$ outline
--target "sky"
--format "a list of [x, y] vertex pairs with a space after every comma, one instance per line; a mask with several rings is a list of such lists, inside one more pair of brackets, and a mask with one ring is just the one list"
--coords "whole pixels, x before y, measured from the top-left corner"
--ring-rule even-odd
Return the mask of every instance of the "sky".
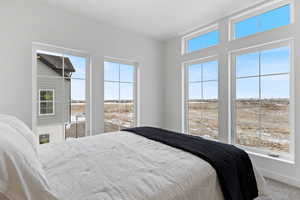
[[64, 56], [69, 58], [72, 64], [75, 69], [75, 71], [76, 72], [72, 73], [71, 86], [71, 99], [74, 100], [80, 100], [82, 101], [86, 99], [85, 90], [85, 77], [86, 63], [86, 59], [82, 57], [68, 55], [64, 55]]
[[107, 100], [133, 100], [134, 92], [134, 81], [135, 67], [130, 65], [122, 64], [111, 62], [105, 62], [104, 65], [104, 81], [105, 79], [104, 88], [104, 99]]
[[[238, 99], [259, 98], [289, 98], [289, 75], [273, 75], [280, 73], [290, 73], [289, 65], [290, 67], [289, 58], [290, 54], [288, 46], [274, 49], [247, 54], [236, 57], [236, 75], [238, 78], [236, 81], [236, 95]], [[189, 81], [189, 99], [217, 99], [218, 95], [218, 86], [217, 82], [218, 78], [218, 65], [217, 61], [191, 65], [188, 67]], [[235, 24], [235, 37], [240, 38], [282, 26], [290, 23], [290, 7], [287, 5], [251, 18], [242, 21]], [[189, 39], [187, 52], [190, 52], [218, 44], [219, 31], [214, 31], [190, 40]], [[248, 76], [258, 76], [251, 78], [244, 78]], [[217, 80], [215, 81], [206, 81], [208, 80]], [[257, 77], [262, 74], [261, 78]]]

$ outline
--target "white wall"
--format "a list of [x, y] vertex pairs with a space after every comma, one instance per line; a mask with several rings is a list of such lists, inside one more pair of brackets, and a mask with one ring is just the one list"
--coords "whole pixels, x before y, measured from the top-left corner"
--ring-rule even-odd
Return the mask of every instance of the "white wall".
[[101, 23], [68, 13], [62, 10], [42, 4], [38, 1], [28, 0], [1, 0], [0, 13], [0, 89], [1, 93], [0, 108], [0, 113], [4, 113], [14, 115], [22, 119], [30, 126], [32, 125], [32, 42], [39, 42], [88, 52], [92, 55], [93, 101], [93, 132], [102, 132], [103, 128], [103, 61], [105, 56], [128, 59], [139, 63], [140, 86], [140, 125], [149, 125], [160, 126], [162, 119], [162, 108], [163, 100], [161, 84], [162, 74], [162, 44], [150, 38], [117, 29]]
[[[221, 134], [221, 140], [227, 140], [229, 122], [228, 119], [228, 82], [229, 78], [228, 73], [228, 52], [247, 46], [254, 46], [260, 44], [279, 40], [283, 38], [294, 38], [295, 49], [294, 47], [295, 59], [294, 63], [295, 71], [295, 90], [294, 90], [296, 97], [295, 101], [296, 105], [294, 110], [296, 122], [295, 129], [295, 134], [296, 142], [295, 147], [296, 155], [295, 164], [290, 164], [285, 162], [277, 161], [268, 157], [264, 157], [252, 155], [251, 157], [260, 169], [262, 169], [265, 175], [272, 178], [295, 185], [300, 186], [300, 99], [300, 45], [300, 12], [296, 12], [295, 23], [281, 28], [234, 41], [228, 43], [228, 24], [230, 16], [212, 23], [213, 24], [218, 23], [221, 32], [220, 47], [212, 47], [187, 55], [181, 56], [181, 37], [173, 38], [165, 42], [164, 59], [164, 88], [165, 102], [164, 107], [165, 112], [164, 119], [164, 128], [171, 129], [177, 131], [182, 131], [182, 73], [182, 63], [185, 61], [216, 55], [218, 56], [220, 68], [220, 74], [219, 78], [220, 84], [219, 98], [220, 102], [220, 117], [219, 124], [221, 132], [226, 134]], [[300, 11], [300, 2], [295, 0], [295, 11]]]

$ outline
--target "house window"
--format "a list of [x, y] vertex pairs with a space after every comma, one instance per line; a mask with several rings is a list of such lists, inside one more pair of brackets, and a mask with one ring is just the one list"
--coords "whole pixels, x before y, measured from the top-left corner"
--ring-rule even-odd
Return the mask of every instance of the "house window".
[[126, 128], [132, 127], [136, 125], [136, 89], [136, 66], [133, 64], [119, 62], [109, 61], [105, 61], [104, 64], [104, 119], [104, 131], [107, 132], [117, 131]]
[[216, 26], [213, 26], [199, 32], [193, 33], [183, 38], [183, 49], [184, 47], [183, 53], [189, 53], [203, 49], [214, 46], [218, 45], [219, 41], [219, 31]]
[[281, 44], [274, 47], [263, 47], [254, 51], [242, 52], [235, 56], [235, 115], [235, 123], [236, 143], [252, 150], [271, 155], [279, 156], [283, 156], [291, 154], [291, 146], [290, 111], [290, 77], [291, 59], [290, 46], [287, 44]]
[[203, 136], [214, 139], [218, 139], [218, 62], [215, 60], [211, 61], [188, 63], [185, 68], [186, 74], [186, 106], [185, 104], [186, 112], [186, 131], [187, 133], [199, 136]]
[[272, 8], [267, 11], [260, 14], [254, 13], [250, 18], [248, 14], [246, 17], [242, 17], [233, 20], [234, 34], [232, 38], [237, 39], [249, 36], [258, 33], [263, 32], [289, 24], [291, 23], [291, 8], [290, 4], [286, 4], [284, 5], [280, 5], [276, 7], [273, 6]]
[[39, 115], [54, 115], [55, 113], [55, 109], [54, 107], [55, 105], [54, 89], [40, 89], [39, 92]]

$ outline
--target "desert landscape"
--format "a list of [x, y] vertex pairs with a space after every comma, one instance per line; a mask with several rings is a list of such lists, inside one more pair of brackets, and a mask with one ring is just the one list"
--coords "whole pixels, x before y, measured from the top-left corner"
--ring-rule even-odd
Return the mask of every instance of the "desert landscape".
[[71, 124], [65, 128], [65, 134], [66, 138], [72, 137], [74, 138], [78, 137], [82, 137], [86, 136], [86, 124], [85, 115], [86, 103], [81, 101], [71, 102]]
[[[236, 122], [237, 140], [238, 144], [244, 145], [250, 147], [258, 147], [262, 149], [285, 153], [289, 153], [290, 135], [288, 118], [289, 104], [289, 99], [269, 99], [263, 100], [247, 99], [245, 100], [238, 100], [236, 103], [236, 110], [237, 118]], [[218, 139], [218, 102], [215, 100], [190, 100], [188, 106], [188, 119], [189, 132], [194, 135], [204, 136], [209, 138]], [[104, 114], [105, 118], [104, 125], [105, 132], [110, 132], [117, 131], [121, 129], [134, 126], [134, 105], [132, 101], [105, 101], [104, 106]], [[66, 131], [66, 137], [75, 137], [77, 128], [77, 135], [80, 137], [84, 136], [85, 130], [85, 120], [79, 119], [77, 123], [72, 123], [70, 127]], [[84, 113], [85, 108], [85, 104], [72, 104], [72, 117]]]
[[121, 129], [130, 127], [134, 126], [135, 122], [134, 110], [134, 106], [133, 101], [126, 101], [122, 100], [124, 101], [105, 101], [104, 106], [104, 131], [107, 132], [111, 132], [121, 130]]
[[[288, 99], [266, 99], [264, 100], [248, 99], [246, 100], [240, 100], [236, 102], [236, 110], [237, 118], [236, 122], [237, 140], [238, 144], [250, 147], [258, 147], [261, 149], [287, 153], [289, 152], [290, 136], [288, 119], [289, 101]], [[218, 139], [218, 105], [216, 100], [191, 100], [188, 105], [189, 109], [188, 117], [189, 119], [188, 124], [190, 134], [199, 135], [211, 138]]]

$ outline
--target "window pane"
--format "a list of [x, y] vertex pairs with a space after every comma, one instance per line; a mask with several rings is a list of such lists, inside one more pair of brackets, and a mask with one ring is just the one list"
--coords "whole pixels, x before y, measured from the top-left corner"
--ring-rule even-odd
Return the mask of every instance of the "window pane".
[[[262, 76], [258, 76], [254, 78], [238, 78], [236, 81], [236, 93], [237, 97], [236, 106], [236, 124], [237, 142], [242, 145], [258, 148], [267, 152], [273, 151], [271, 152], [290, 153], [289, 111], [289, 96], [290, 87], [288, 74], [290, 65], [289, 60], [289, 47], [283, 47], [275, 49], [259, 52], [261, 61], [259, 62]], [[284, 74], [277, 75], [280, 73], [288, 73]]]
[[258, 99], [259, 97], [259, 79], [258, 77], [256, 78], [245, 78], [237, 79], [236, 82], [236, 98], [239, 99]]
[[40, 100], [43, 101], [53, 101], [54, 99], [53, 95], [53, 91], [45, 90], [41, 90], [40, 93]]
[[[85, 84], [85, 80], [77, 79], [71, 79], [70, 82], [71, 85], [69, 87], [71, 88], [67, 88], [65, 89], [70, 89], [65, 91], [69, 91], [71, 90], [70, 100], [73, 102], [85, 102], [86, 98]], [[68, 95], [68, 93], [65, 94]]]
[[104, 97], [105, 101], [104, 102], [104, 126], [105, 132], [109, 132], [118, 131], [119, 129], [119, 117], [118, 119], [119, 111], [119, 83], [104, 82], [104, 87], [105, 93]]
[[67, 138], [72, 137], [82, 137], [86, 136], [86, 101], [85, 80], [79, 79], [71, 79], [71, 93], [69, 93], [69, 100], [70, 101], [66, 102], [66, 107], [69, 107], [69, 109], [65, 109], [65, 115], [69, 117], [69, 119], [70, 123], [69, 123], [65, 133]]
[[53, 103], [54, 102], [41, 102], [40, 105], [40, 113], [43, 114], [54, 114]]
[[266, 31], [275, 28], [290, 24], [290, 6], [288, 5], [281, 7], [270, 11], [260, 15], [259, 17], [260, 25], [260, 31]]
[[119, 117], [118, 119], [119, 113], [119, 103], [116, 101], [105, 101], [104, 104], [104, 131], [107, 132], [111, 132], [118, 131], [119, 129]]
[[120, 100], [119, 106], [120, 110], [119, 117], [121, 130], [123, 128], [127, 128], [135, 126], [134, 125], [135, 119], [134, 108], [134, 104], [132, 100], [123, 101], [125, 100], [121, 101]]
[[107, 81], [119, 81], [119, 65], [118, 63], [108, 62], [104, 62], [104, 80]]
[[118, 101], [119, 99], [119, 83], [105, 82], [104, 85], [104, 100], [107, 101]]
[[291, 6], [288, 5], [281, 7], [261, 14], [253, 17], [248, 18], [239, 22], [235, 23], [235, 38], [240, 38], [252, 35], [257, 33], [262, 32], [279, 27], [290, 24], [290, 7]]
[[281, 47], [283, 48], [279, 48], [265, 51], [261, 52], [261, 74], [267, 74], [282, 73], [286, 73], [290, 71], [289, 66], [290, 68], [289, 55], [289, 47]]
[[192, 64], [194, 65], [189, 65], [188, 68], [188, 76], [189, 82], [202, 81], [202, 77], [201, 79], [202, 76], [201, 73], [202, 75], [201, 69], [202, 71], [202, 64]]
[[86, 69], [86, 59], [82, 57], [67, 55], [65, 55], [65, 57], [64, 61], [65, 61], [64, 65], [65, 69], [64, 67], [65, 76], [72, 78], [81, 79], [85, 79]]
[[188, 104], [189, 108], [188, 119], [189, 133], [194, 135], [203, 136], [216, 139], [218, 138], [218, 104], [217, 100], [190, 100]]
[[[194, 65], [189, 69], [189, 75], [190, 73], [188, 84], [189, 89], [188, 106], [188, 112], [187, 121], [189, 134], [211, 138], [218, 139], [218, 76], [218, 61], [214, 61], [210, 62]], [[191, 82], [190, 77], [194, 81], [201, 81], [203, 82]], [[205, 79], [201, 80], [201, 75]], [[196, 76], [197, 72], [199, 74]]]
[[215, 31], [213, 31], [206, 34], [204, 34], [194, 38], [187, 41], [188, 45], [187, 49], [188, 53], [205, 48], [216, 45], [219, 43], [219, 31], [217, 30]]
[[[136, 70], [135, 66], [123, 64], [106, 62], [105, 65], [105, 72], [108, 78], [105, 77], [104, 88], [105, 92], [104, 99], [104, 132], [110, 132], [119, 131], [119, 130], [127, 127], [131, 127], [135, 126], [135, 106], [134, 97], [135, 81], [136, 83], [135, 76]], [[115, 82], [108, 82], [113, 81]]]
[[123, 82], [134, 82], [134, 66], [127, 65], [123, 64], [120, 64], [120, 81]]
[[261, 145], [262, 141], [261, 141], [259, 129], [260, 129], [259, 119], [260, 107], [260, 100], [256, 99], [243, 99], [245, 100], [240, 100], [236, 101], [236, 126], [237, 142], [238, 144], [247, 146], [252, 147], [258, 147]]
[[235, 25], [235, 38], [240, 38], [248, 36], [256, 33], [259, 32], [258, 25], [258, 17], [256, 16], [249, 18], [245, 20], [238, 22]]
[[247, 54], [241, 55], [236, 57], [236, 76], [239, 77], [251, 76], [255, 76], [259, 75], [259, 53], [249, 53], [251, 54]]
[[189, 83], [189, 100], [200, 99], [202, 99], [202, 88], [201, 83]]
[[133, 93], [134, 87], [133, 89], [134, 85], [131, 83], [120, 83], [120, 100], [133, 100]]
[[216, 61], [211, 61], [213, 62], [209, 62], [203, 63], [203, 81], [212, 80], [218, 80], [218, 62]]
[[217, 100], [218, 98], [218, 82], [216, 81], [211, 81], [209, 82], [203, 82], [203, 99]]
[[262, 147], [269, 150], [273, 151], [282, 152], [289, 152], [290, 139], [289, 120], [289, 99], [277, 99], [273, 98], [271, 99], [266, 99], [262, 100], [261, 105], [261, 137], [263, 141]]
[[289, 76], [287, 75], [273, 75], [275, 76], [271, 76], [261, 77], [261, 88], [262, 92], [261, 97], [263, 99], [285, 99], [289, 98]]

